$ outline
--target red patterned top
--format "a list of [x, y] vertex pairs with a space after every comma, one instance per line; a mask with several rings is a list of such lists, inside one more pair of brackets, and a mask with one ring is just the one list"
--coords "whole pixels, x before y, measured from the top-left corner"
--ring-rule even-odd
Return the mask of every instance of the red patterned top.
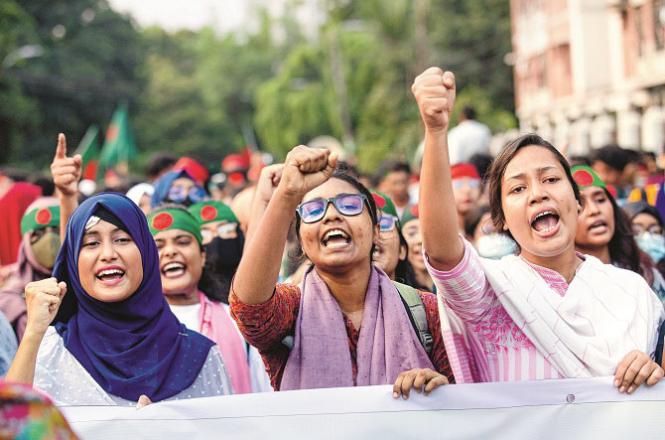
[[[248, 342], [259, 350], [263, 358], [274, 389], [279, 390], [282, 377], [290, 351], [282, 342], [286, 336], [295, 335], [295, 326], [300, 306], [301, 292], [298, 286], [290, 284], [278, 284], [272, 297], [264, 304], [250, 305], [241, 303], [233, 291], [229, 297], [232, 315], [237, 322], [240, 330]], [[418, 291], [425, 307], [429, 330], [433, 338], [433, 347], [429, 356], [436, 370], [446, 376], [452, 384], [454, 381], [441, 334], [436, 295], [430, 293]], [[344, 317], [352, 363], [352, 371], [354, 384], [357, 376], [357, 345], [360, 332], [345, 315]]]

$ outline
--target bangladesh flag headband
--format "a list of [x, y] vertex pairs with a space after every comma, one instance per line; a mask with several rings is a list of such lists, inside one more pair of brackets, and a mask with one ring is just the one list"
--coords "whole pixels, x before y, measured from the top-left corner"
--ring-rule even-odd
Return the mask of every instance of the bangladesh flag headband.
[[606, 188], [606, 184], [600, 178], [592, 168], [586, 165], [576, 165], [571, 168], [571, 173], [573, 178], [581, 190], [589, 187], [593, 187]]
[[159, 209], [151, 213], [148, 217], [148, 224], [153, 237], [160, 232], [167, 230], [179, 229], [190, 233], [195, 237], [199, 244], [203, 243], [200, 230], [200, 226], [196, 219], [187, 211], [182, 209], [165, 208]]
[[60, 208], [56, 206], [37, 208], [27, 213], [22, 217], [21, 224], [21, 233], [24, 234], [34, 231], [41, 228], [52, 227], [59, 227], [60, 223]]
[[370, 190], [371, 193], [378, 209], [385, 213], [393, 216], [399, 218], [394, 204], [392, 200], [385, 194], [379, 191], [375, 190]]
[[232, 223], [239, 223], [237, 218], [229, 206], [221, 202], [208, 200], [208, 201], [199, 202], [189, 207], [188, 210], [201, 225], [213, 222], [222, 221], [226, 221]]
[[401, 220], [401, 224], [404, 225], [408, 222], [415, 219], [419, 219], [419, 209], [417, 204], [410, 207], [404, 212]]

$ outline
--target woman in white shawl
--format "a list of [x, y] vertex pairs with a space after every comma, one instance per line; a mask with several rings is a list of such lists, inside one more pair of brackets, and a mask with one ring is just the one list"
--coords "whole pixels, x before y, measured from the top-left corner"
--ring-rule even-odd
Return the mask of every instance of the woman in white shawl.
[[[455, 319], [441, 319], [448, 352], [457, 381], [505, 381], [614, 375], [614, 385], [622, 392], [631, 393], [642, 384], [653, 385], [663, 377], [663, 369], [651, 359], [656, 346], [657, 330], [665, 314], [663, 307], [642, 277], [635, 273], [602, 263], [594, 257], [575, 253], [575, 238], [581, 204], [578, 188], [571, 176], [568, 162], [550, 143], [535, 135], [523, 136], [505, 146], [494, 162], [489, 174], [489, 194], [492, 220], [497, 230], [508, 233], [519, 244], [519, 255], [493, 260], [481, 259], [471, 245], [458, 235], [457, 215], [444, 207], [454, 205], [447, 140], [448, 126], [455, 97], [455, 80], [452, 73], [431, 67], [417, 77], [412, 88], [425, 126], [425, 149], [421, 177], [420, 211], [426, 260], [445, 309], [460, 319], [464, 332], [451, 332]], [[464, 353], [470, 354], [470, 362], [465, 362]]]

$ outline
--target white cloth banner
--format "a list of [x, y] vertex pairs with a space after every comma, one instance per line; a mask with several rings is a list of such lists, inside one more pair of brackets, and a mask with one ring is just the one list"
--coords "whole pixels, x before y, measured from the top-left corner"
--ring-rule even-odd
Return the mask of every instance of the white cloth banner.
[[611, 384], [612, 378], [596, 378], [527, 382], [454, 385], [442, 387], [427, 397], [414, 393], [408, 401], [392, 399], [390, 386], [326, 389], [204, 398], [157, 403], [140, 409], [113, 406], [61, 407], [76, 432], [84, 439], [156, 439], [160, 440], [221, 438], [256, 439], [405, 439], [445, 438], [518, 439], [659, 439], [665, 438], [665, 382], [651, 388], [640, 388], [632, 395], [619, 394]]

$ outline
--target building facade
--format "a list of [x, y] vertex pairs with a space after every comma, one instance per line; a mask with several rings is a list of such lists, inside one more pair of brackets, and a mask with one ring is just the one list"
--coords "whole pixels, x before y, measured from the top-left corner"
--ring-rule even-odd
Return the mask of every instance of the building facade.
[[534, 131], [551, 140], [559, 147], [565, 147], [570, 155], [583, 155], [608, 143], [617, 143], [626, 148], [661, 153], [665, 145], [665, 0], [511, 0], [512, 40], [517, 113], [522, 131]]

